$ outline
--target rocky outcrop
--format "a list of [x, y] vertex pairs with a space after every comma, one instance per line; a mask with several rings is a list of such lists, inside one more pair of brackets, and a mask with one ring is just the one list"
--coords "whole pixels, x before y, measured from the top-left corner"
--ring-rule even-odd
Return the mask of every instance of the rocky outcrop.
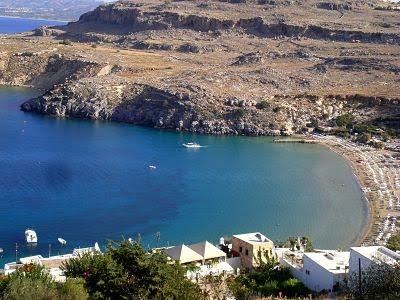
[[[272, 22], [260, 16], [249, 18], [236, 19], [220, 18], [202, 15], [180, 13], [162, 10], [146, 10], [142, 9], [141, 5], [135, 2], [119, 2], [111, 4], [103, 5], [92, 11], [82, 15], [76, 24], [72, 23], [65, 27], [68, 32], [68, 27], [73, 28], [77, 26], [82, 29], [87, 24], [91, 29], [94, 24], [98, 24], [99, 31], [104, 24], [116, 26], [124, 33], [148, 30], [165, 30], [171, 28], [184, 28], [204, 32], [217, 32], [223, 30], [244, 30], [251, 34], [266, 38], [285, 37], [297, 38], [302, 37], [334, 41], [376, 43], [400, 44], [400, 34], [396, 33], [377, 32], [367, 32], [359, 30], [355, 30], [335, 29], [316, 24], [310, 25], [306, 25], [292, 24], [284, 20], [278, 20], [278, 22]], [[326, 2], [322, 2], [317, 4], [320, 8], [328, 9], [347, 10], [351, 9], [351, 5], [343, 3], [339, 5], [334, 3]], [[42, 34], [47, 34], [51, 32], [46, 32]]]
[[365, 121], [361, 116], [382, 115], [395, 117], [400, 114], [400, 99], [390, 99], [382, 97], [369, 97], [358, 95], [345, 96], [333, 95], [322, 97], [308, 95], [286, 96], [274, 96], [268, 105], [259, 105], [254, 101], [243, 99], [221, 99], [217, 102], [210, 97], [200, 93], [189, 93], [193, 88], [187, 87], [187, 92], [178, 91], [170, 88], [159, 88], [148, 85], [123, 82], [116, 78], [105, 83], [98, 78], [86, 78], [67, 85], [61, 85], [37, 98], [31, 99], [22, 104], [22, 110], [61, 117], [81, 118], [97, 120], [106, 120], [129, 123], [147, 126], [206, 134], [287, 135], [306, 132], [309, 125], [317, 120], [319, 124], [331, 125], [340, 114], [358, 112], [358, 121]]
[[21, 53], [5, 54], [1, 57], [2, 65], [0, 65], [0, 83], [12, 85], [28, 85], [43, 89], [49, 89], [56, 85], [69, 81], [77, 80], [81, 78], [96, 75], [104, 67], [97, 63], [85, 60], [81, 60], [76, 58], [69, 58], [59, 54], [52, 54], [56, 49], [40, 52], [25, 52]]
[[263, 61], [263, 57], [261, 52], [257, 52], [253, 53], [249, 53], [241, 55], [238, 57], [236, 59], [233, 63], [232, 65], [235, 66], [245, 65], [249, 64], [260, 63]]
[[316, 4], [316, 6], [317, 8], [329, 10], [352, 10], [352, 6], [350, 2], [345, 3], [327, 2], [320, 2]]

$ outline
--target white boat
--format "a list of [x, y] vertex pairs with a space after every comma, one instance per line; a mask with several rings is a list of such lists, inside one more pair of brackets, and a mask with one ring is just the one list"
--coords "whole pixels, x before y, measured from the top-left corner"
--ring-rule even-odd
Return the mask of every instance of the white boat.
[[37, 243], [37, 235], [35, 231], [31, 229], [30, 230], [29, 228], [25, 230], [25, 235], [27, 244], [28, 243]]
[[184, 146], [182, 147], [191, 148], [199, 148], [203, 147], [199, 144], [194, 142], [190, 142], [182, 144]]
[[58, 238], [58, 242], [62, 245], [63, 245], [63, 246], [67, 244], [65, 243], [67, 243], [65, 239], [61, 238]]
[[156, 168], [156, 166], [152, 165], [150, 165], [149, 168], [153, 170], [157, 169]]

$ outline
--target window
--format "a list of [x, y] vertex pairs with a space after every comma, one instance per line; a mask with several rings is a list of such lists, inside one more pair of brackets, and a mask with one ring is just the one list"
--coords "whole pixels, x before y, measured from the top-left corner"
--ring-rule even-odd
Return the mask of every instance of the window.
[[310, 275], [310, 271], [308, 270], [306, 270], [306, 274], [309, 275]]
[[241, 254], [243, 250], [242, 247], [239, 247], [239, 251]]
[[245, 253], [248, 257], [249, 252], [248, 249], [245, 249]]

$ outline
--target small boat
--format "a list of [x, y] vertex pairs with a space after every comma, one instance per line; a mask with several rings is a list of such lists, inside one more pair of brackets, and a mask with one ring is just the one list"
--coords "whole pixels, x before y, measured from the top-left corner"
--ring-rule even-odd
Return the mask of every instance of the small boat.
[[61, 238], [58, 238], [58, 242], [62, 245], [63, 245], [63, 246], [67, 244], [65, 243], [67, 243], [65, 239]]
[[191, 148], [198, 148], [203, 147], [199, 144], [194, 142], [190, 142], [182, 144], [184, 146], [182, 147]]
[[149, 167], [150, 169], [155, 170], [157, 167], [153, 165], [149, 165]]
[[25, 232], [26, 242], [30, 244], [31, 243], [37, 243], [37, 235], [35, 231], [31, 229], [29, 229], [29, 228], [25, 230]]

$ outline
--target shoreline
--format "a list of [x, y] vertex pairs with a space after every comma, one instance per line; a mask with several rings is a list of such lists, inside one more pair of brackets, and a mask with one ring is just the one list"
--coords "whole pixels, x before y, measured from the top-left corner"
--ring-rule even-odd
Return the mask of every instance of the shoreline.
[[0, 15], [0, 18], [20, 19], [23, 20], [30, 20], [43, 21], [56, 22], [65, 23], [66, 24], [70, 22], [74, 22], [74, 20], [68, 20], [52, 19], [36, 18], [32, 17], [14, 16], [4, 15]]
[[368, 214], [368, 219], [365, 220], [364, 227], [355, 241], [355, 245], [385, 245], [392, 232], [396, 232], [397, 219], [400, 219], [400, 208], [399, 204], [400, 188], [400, 155], [393, 151], [376, 149], [366, 146], [359, 145], [350, 141], [331, 136], [313, 136], [313, 139], [317, 141], [320, 145], [325, 146], [345, 159], [353, 171], [356, 180], [362, 191]]
[[[280, 142], [284, 143], [291, 140], [295, 141], [290, 143], [313, 144], [318, 144], [326, 147], [342, 157], [348, 164], [351, 168], [356, 181], [362, 193], [362, 199], [367, 217], [363, 221], [363, 227], [356, 237], [353, 241], [354, 245], [375, 245], [386, 244], [383, 235], [378, 241], [376, 239], [382, 231], [386, 238], [387, 234], [394, 231], [383, 230], [384, 224], [387, 220], [393, 221], [393, 217], [398, 218], [394, 221], [396, 226], [400, 225], [400, 211], [400, 153], [389, 150], [379, 150], [368, 146], [357, 144], [352, 141], [333, 136], [314, 135], [310, 136], [299, 134], [295, 134], [290, 137], [276, 136], [274, 142]], [[391, 158], [389, 162], [396, 171], [397, 185], [388, 191], [381, 188], [381, 186], [389, 186], [393, 178], [386, 173], [390, 172], [385, 165], [379, 160], [386, 159]], [[395, 200], [390, 210], [385, 202], [386, 198], [391, 198]], [[3, 86], [16, 87], [24, 87], [33, 88], [35, 87], [24, 85], [18, 85], [2, 84]], [[378, 170], [373, 169], [367, 160], [372, 157], [372, 166]], [[400, 232], [400, 227], [394, 227], [396, 232]], [[380, 172], [380, 176], [376, 176], [376, 172]]]

